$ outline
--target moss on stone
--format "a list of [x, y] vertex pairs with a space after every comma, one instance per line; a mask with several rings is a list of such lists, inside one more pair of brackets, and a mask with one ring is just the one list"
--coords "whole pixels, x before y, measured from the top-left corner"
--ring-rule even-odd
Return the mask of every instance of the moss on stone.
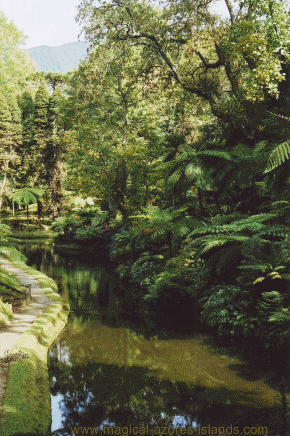
[[39, 281], [41, 286], [48, 297], [57, 302], [48, 307], [46, 311], [23, 333], [12, 349], [11, 354], [20, 352], [27, 353], [28, 357], [18, 358], [9, 364], [9, 368], [5, 399], [2, 414], [0, 418], [0, 436], [25, 435], [45, 435], [50, 432], [51, 418], [50, 389], [47, 361], [48, 350], [53, 344], [67, 323], [69, 307], [55, 291], [58, 287], [52, 279], [20, 262], [14, 262], [15, 266], [30, 274]]

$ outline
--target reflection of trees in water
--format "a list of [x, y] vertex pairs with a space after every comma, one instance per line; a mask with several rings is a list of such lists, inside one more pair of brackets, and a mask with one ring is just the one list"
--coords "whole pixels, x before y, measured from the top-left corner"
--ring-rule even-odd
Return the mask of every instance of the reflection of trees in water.
[[[178, 382], [173, 383], [168, 380], [161, 380], [150, 375], [147, 368], [133, 367], [119, 367], [115, 365], [95, 364], [74, 367], [59, 361], [55, 357], [51, 359], [50, 373], [54, 380], [51, 391], [53, 395], [62, 394], [64, 398], [61, 403], [63, 418], [62, 423], [64, 430], [57, 434], [71, 434], [71, 427], [91, 426], [100, 427], [102, 423], [107, 422], [118, 427], [133, 426], [171, 426], [175, 416], [183, 416], [190, 426], [195, 421], [202, 425], [220, 426], [237, 425], [241, 427], [246, 426], [268, 426], [269, 434], [278, 434], [279, 430], [280, 410], [270, 409], [255, 409], [253, 400], [253, 407], [249, 407], [250, 398], [248, 394], [238, 393], [238, 400], [247, 403], [248, 407], [244, 407], [239, 404], [227, 404], [226, 398], [234, 399], [234, 393], [225, 388], [219, 389], [219, 398], [224, 398], [225, 402], [217, 402], [212, 399], [216, 397], [216, 390], [197, 386], [190, 386], [184, 383]], [[275, 429], [275, 433], [271, 433], [271, 429]]]
[[90, 265], [81, 261], [81, 259], [74, 256], [61, 256], [53, 254], [52, 245], [45, 245], [37, 243], [30, 243], [25, 245], [22, 250], [28, 259], [28, 264], [50, 276], [57, 282], [60, 292], [67, 296], [72, 309], [79, 311], [83, 309], [89, 310], [106, 309], [108, 305], [116, 306], [113, 294], [114, 284], [115, 278], [109, 274], [104, 266], [100, 265]]
[[[239, 423], [240, 427], [246, 425], [253, 426], [257, 423], [263, 426], [267, 425], [275, 436], [279, 433], [279, 427], [285, 420], [282, 415], [281, 398], [277, 402], [277, 409], [256, 409], [255, 396], [224, 388], [218, 390], [195, 386], [191, 387], [185, 383], [163, 381], [147, 374], [148, 369], [133, 367], [124, 368], [121, 364], [129, 361], [132, 356], [126, 355], [118, 368], [115, 362], [109, 364], [96, 364], [88, 357], [91, 352], [90, 346], [101, 349], [96, 336], [84, 334], [83, 326], [79, 325], [80, 338], [74, 336], [72, 341], [76, 343], [75, 350], [72, 356], [72, 344], [70, 348], [70, 357], [74, 367], [64, 360], [69, 348], [59, 346], [58, 351], [62, 356], [55, 355], [51, 367], [52, 375], [57, 379], [52, 388], [54, 393], [61, 393], [65, 396], [62, 403], [64, 431], [55, 432], [55, 434], [71, 434], [70, 426], [99, 426], [106, 420], [120, 427], [131, 425], [139, 426], [151, 423], [152, 418], [157, 426], [169, 426], [177, 415], [188, 417], [190, 423], [196, 420], [203, 425], [223, 425]], [[116, 310], [116, 294], [119, 304], [118, 308], [132, 317], [134, 311], [138, 308], [138, 322], [142, 321], [140, 301], [142, 301], [140, 291], [135, 292], [131, 284], [121, 284], [101, 265], [94, 266], [86, 264], [73, 257], [54, 256], [50, 247], [38, 244], [30, 244], [29, 251], [24, 252], [29, 258], [29, 264], [55, 279], [61, 292], [69, 299], [71, 307], [75, 313], [83, 318], [99, 318], [98, 312], [108, 308]], [[239, 377], [250, 379], [244, 367], [239, 369]], [[89, 348], [84, 360], [82, 353], [84, 348]], [[82, 362], [92, 362], [81, 367]], [[238, 402], [248, 405], [243, 408]], [[249, 373], [254, 376], [252, 367]], [[91, 336], [92, 342], [86, 339]], [[120, 346], [121, 341], [115, 344]], [[284, 413], [286, 408], [284, 400]], [[105, 317], [105, 323], [109, 319]], [[262, 377], [258, 374], [257, 379]]]

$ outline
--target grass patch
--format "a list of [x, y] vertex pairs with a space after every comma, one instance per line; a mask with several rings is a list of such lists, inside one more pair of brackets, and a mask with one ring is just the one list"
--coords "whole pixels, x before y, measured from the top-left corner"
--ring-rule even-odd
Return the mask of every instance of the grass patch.
[[27, 353], [28, 358], [20, 358], [10, 363], [9, 368], [5, 399], [2, 414], [0, 418], [0, 436], [31, 435], [45, 435], [49, 433], [51, 421], [50, 386], [47, 363], [47, 357], [48, 351], [55, 341], [65, 326], [67, 322], [69, 307], [56, 292], [57, 286], [53, 280], [41, 273], [29, 267], [22, 262], [14, 262], [15, 265], [30, 274], [38, 280], [42, 288], [49, 298], [57, 302], [49, 306], [45, 312], [31, 325], [27, 331], [23, 333], [12, 349], [11, 353], [14, 354], [19, 352]]
[[10, 273], [4, 268], [0, 266], [0, 290], [1, 292], [2, 287], [6, 288], [23, 293], [24, 291], [22, 286], [16, 278], [15, 276], [14, 276]]
[[36, 240], [41, 239], [52, 239], [52, 238], [55, 234], [51, 231], [47, 230], [45, 231], [32, 229], [32, 230], [28, 232], [26, 231], [13, 231], [13, 233], [12, 237], [17, 240], [22, 239], [32, 239]]
[[25, 291], [24, 289], [17, 279], [4, 268], [0, 266], [0, 328], [7, 324], [8, 320], [13, 318], [13, 313], [8, 303], [12, 303], [16, 299], [25, 298]]
[[13, 318], [13, 313], [11, 308], [8, 303], [4, 303], [0, 298], [0, 328], [6, 325], [9, 320]]

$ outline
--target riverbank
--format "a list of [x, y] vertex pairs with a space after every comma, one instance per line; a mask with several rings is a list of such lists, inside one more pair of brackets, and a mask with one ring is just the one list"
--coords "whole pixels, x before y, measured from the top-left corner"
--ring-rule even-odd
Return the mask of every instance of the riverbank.
[[20, 310], [8, 324], [4, 331], [0, 335], [0, 357], [3, 364], [2, 369], [2, 383], [9, 363], [7, 383], [0, 419], [0, 436], [43, 434], [44, 436], [49, 431], [51, 422], [50, 388], [47, 364], [47, 358], [48, 350], [55, 341], [65, 326], [67, 322], [69, 308], [57, 293], [57, 286], [53, 280], [41, 273], [29, 267], [22, 262], [11, 263], [1, 258], [0, 264], [15, 276], [22, 285], [31, 284], [32, 303]]

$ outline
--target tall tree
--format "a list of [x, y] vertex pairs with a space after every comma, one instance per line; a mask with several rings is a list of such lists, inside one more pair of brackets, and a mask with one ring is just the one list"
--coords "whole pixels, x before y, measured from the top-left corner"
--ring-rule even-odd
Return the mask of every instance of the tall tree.
[[35, 69], [36, 64], [31, 59], [29, 56], [20, 46], [24, 44], [26, 39], [22, 31], [17, 28], [13, 22], [9, 22], [7, 18], [1, 10], [0, 12], [0, 30], [1, 28], [0, 37], [0, 92], [6, 96], [13, 94], [25, 84], [27, 78]]
[[4, 96], [0, 94], [0, 156], [2, 168], [1, 174], [3, 177], [0, 190], [0, 212], [1, 210], [3, 201], [3, 197], [8, 188], [9, 182], [8, 176], [11, 175], [12, 169], [12, 165], [19, 161], [19, 157], [17, 154], [17, 149], [21, 142], [21, 135], [19, 114], [16, 107], [17, 106], [16, 99], [9, 103], [12, 109], [12, 114]]
[[161, 7], [156, 7], [154, 1], [127, 0], [123, 2], [116, 0], [97, 2], [93, 0], [83, 0], [79, 7], [78, 21], [83, 23], [87, 39], [95, 46], [109, 43], [114, 46], [137, 45], [141, 46], [144, 69], [147, 75], [155, 72], [176, 82], [187, 92], [196, 95], [209, 105], [213, 115], [217, 117], [222, 125], [227, 146], [232, 146], [243, 140], [253, 146], [257, 141], [271, 137], [285, 140], [288, 134], [288, 123], [284, 118], [276, 119], [278, 115], [285, 115], [289, 106], [289, 70], [290, 66], [289, 31], [290, 17], [287, 11], [285, 1], [259, 0], [236, 1], [234, 8], [229, 0], [225, 0], [229, 15], [228, 19], [221, 20], [210, 11], [209, 6], [212, 1], [204, 1], [187, 2], [171, 0], [161, 3]]
[[130, 215], [130, 209], [145, 204], [148, 193], [149, 161], [158, 156], [157, 150], [160, 145], [158, 135], [154, 136], [156, 120], [156, 97], [157, 87], [145, 85], [138, 77], [139, 51], [133, 48], [127, 49], [116, 49], [107, 45], [95, 50], [87, 62], [83, 62], [80, 68], [73, 77], [68, 92], [67, 118], [71, 123], [72, 130], [77, 146], [71, 147], [69, 153], [70, 159], [69, 186], [79, 192], [101, 197], [103, 201], [110, 203], [113, 209], [119, 210], [124, 217]]
[[29, 90], [25, 90], [19, 97], [19, 104], [21, 112], [22, 136], [22, 145], [20, 150], [21, 158], [21, 179], [20, 181], [23, 185], [30, 184], [30, 179], [32, 175], [30, 168], [32, 162], [34, 158], [34, 153], [35, 149], [34, 144], [34, 102], [32, 94]]
[[49, 113], [48, 111], [51, 136], [45, 153], [47, 177], [48, 177], [49, 200], [52, 218], [55, 219], [60, 213], [62, 201], [64, 193], [64, 184], [66, 173], [66, 164], [64, 159], [65, 145], [64, 133], [62, 124], [61, 108], [65, 100], [65, 96], [60, 87], [56, 87], [49, 101]]
[[34, 177], [33, 183], [38, 187], [42, 187], [43, 185], [47, 185], [49, 177], [46, 157], [48, 151], [51, 133], [49, 118], [49, 104], [50, 96], [46, 85], [44, 81], [41, 81], [35, 96], [34, 138], [34, 154], [30, 170]]

